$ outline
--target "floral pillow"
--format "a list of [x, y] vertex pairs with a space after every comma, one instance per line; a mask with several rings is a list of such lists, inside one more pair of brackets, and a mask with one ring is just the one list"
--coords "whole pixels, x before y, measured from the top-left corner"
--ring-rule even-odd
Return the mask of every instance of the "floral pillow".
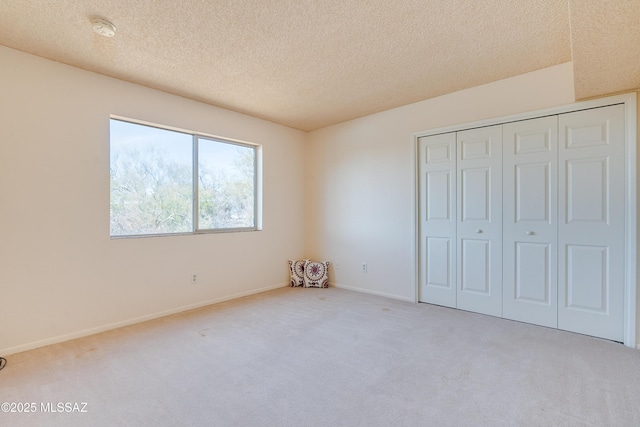
[[311, 287], [326, 288], [328, 287], [328, 269], [329, 263], [328, 261], [320, 262], [314, 262], [307, 259], [304, 266], [304, 287], [307, 288]]
[[288, 261], [290, 270], [290, 286], [293, 287], [304, 286], [304, 275], [305, 263], [309, 261], [307, 258], [302, 260], [295, 260], [297, 261], [290, 260]]

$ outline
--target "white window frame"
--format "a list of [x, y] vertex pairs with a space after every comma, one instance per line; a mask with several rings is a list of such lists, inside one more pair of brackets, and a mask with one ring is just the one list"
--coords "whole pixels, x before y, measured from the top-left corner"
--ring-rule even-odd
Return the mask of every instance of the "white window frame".
[[[208, 134], [144, 121], [115, 115], [111, 115], [109, 121], [115, 120], [131, 124], [143, 126], [190, 135], [192, 139], [192, 230], [183, 232], [110, 235], [110, 239], [121, 239], [176, 236], [243, 232], [262, 231], [262, 145]], [[207, 140], [232, 145], [254, 149], [254, 162], [253, 166], [254, 174], [253, 184], [254, 192], [253, 202], [254, 222], [253, 226], [247, 227], [221, 228], [199, 228], [199, 199], [198, 194], [199, 190], [198, 151], [199, 139]], [[109, 140], [109, 149], [111, 152], [111, 134]], [[111, 187], [109, 188], [109, 196], [111, 201]], [[109, 154], [109, 165], [111, 168], [111, 158]], [[109, 217], [111, 222], [111, 213]]]

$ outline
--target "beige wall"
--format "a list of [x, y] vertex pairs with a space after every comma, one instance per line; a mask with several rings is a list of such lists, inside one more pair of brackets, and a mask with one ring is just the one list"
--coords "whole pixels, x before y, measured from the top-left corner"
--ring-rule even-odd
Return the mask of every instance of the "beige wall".
[[[0, 46], [0, 264], [0, 355], [9, 353], [252, 292], [284, 285], [288, 281], [285, 260], [305, 256], [332, 261], [331, 282], [340, 286], [411, 301], [416, 291], [413, 264], [414, 178], [413, 133], [426, 130], [572, 103], [574, 99], [572, 64], [565, 64], [380, 113], [307, 134], [257, 119], [62, 65]], [[264, 145], [264, 232], [113, 240], [109, 239], [108, 115], [112, 114]], [[190, 285], [190, 274], [198, 273], [200, 284]], [[368, 262], [369, 273], [360, 273], [361, 262]]]
[[[540, 109], [574, 102], [572, 66], [568, 63], [535, 72], [477, 87], [380, 113], [312, 132], [308, 149], [307, 188], [308, 225], [307, 240], [309, 251], [314, 257], [333, 260], [332, 281], [338, 285], [410, 301], [414, 301], [415, 287], [413, 264], [414, 237], [413, 233], [414, 215], [414, 143], [412, 135], [416, 132]], [[368, 262], [368, 273], [361, 273], [360, 268], [362, 262]]]
[[[209, 302], [288, 284], [286, 259], [304, 256], [304, 168], [307, 134], [268, 122], [63, 65], [0, 46], [0, 326], [0, 354], [6, 354]], [[257, 232], [110, 240], [109, 232], [109, 118], [111, 114], [262, 144], [264, 171], [264, 231]], [[193, 271], [199, 275], [199, 284], [191, 285], [190, 278]]]
[[[574, 103], [572, 65], [568, 63], [380, 113], [312, 132], [308, 149], [307, 186], [307, 237], [308, 251], [313, 257], [332, 260], [331, 281], [338, 286], [410, 301], [415, 301], [416, 283], [413, 260], [415, 255], [415, 237], [413, 232], [415, 179], [413, 133]], [[362, 262], [368, 262], [368, 273], [361, 273], [360, 267]]]

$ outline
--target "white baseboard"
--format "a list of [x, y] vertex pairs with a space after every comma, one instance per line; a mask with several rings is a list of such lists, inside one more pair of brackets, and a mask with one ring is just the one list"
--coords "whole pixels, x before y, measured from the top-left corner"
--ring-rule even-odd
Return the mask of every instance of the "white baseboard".
[[414, 299], [412, 298], [403, 297], [391, 294], [383, 293], [384, 292], [375, 291], [354, 287], [342, 285], [336, 283], [330, 282], [329, 285], [333, 287], [369, 294], [402, 301], [406, 302], [415, 303]]
[[217, 298], [167, 310], [101, 326], [41, 340], [0, 350], [0, 354], [5, 356], [45, 346], [59, 343], [127, 326], [195, 309], [251, 295], [289, 286], [289, 282], [278, 284]]

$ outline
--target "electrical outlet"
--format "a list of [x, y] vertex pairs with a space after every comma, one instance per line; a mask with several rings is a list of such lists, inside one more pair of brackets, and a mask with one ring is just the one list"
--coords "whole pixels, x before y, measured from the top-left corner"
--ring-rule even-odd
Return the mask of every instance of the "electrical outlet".
[[193, 284], [197, 284], [198, 282], [198, 278], [197, 274], [192, 274], [191, 279], [191, 283]]
[[367, 273], [368, 269], [367, 263], [366, 262], [361, 264], [361, 272], [366, 273]]

